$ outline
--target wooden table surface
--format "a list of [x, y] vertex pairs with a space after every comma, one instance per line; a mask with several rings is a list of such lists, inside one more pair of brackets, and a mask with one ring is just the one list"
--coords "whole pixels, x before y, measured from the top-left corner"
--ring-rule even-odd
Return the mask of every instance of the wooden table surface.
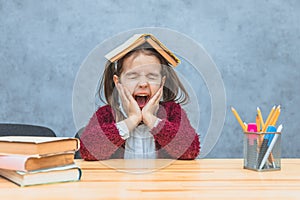
[[244, 199], [300, 199], [300, 159], [282, 159], [282, 167], [280, 171], [259, 172], [243, 169], [243, 159], [201, 159], [190, 161], [156, 160], [137, 161], [135, 160], [110, 160], [103, 162], [89, 162], [80, 160], [76, 160], [76, 164], [81, 167], [83, 173], [81, 181], [77, 182], [62, 183], [24, 187], [20, 187], [12, 183], [5, 179], [0, 178], [0, 199], [3, 200], [37, 199], [41, 200], [48, 199], [79, 199], [83, 200], [92, 199]]

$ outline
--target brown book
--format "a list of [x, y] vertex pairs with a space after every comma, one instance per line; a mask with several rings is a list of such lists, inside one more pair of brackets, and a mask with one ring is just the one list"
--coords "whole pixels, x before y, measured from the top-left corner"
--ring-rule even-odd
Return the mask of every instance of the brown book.
[[67, 165], [74, 164], [74, 153], [76, 152], [67, 152], [58, 154], [42, 155], [44, 156], [36, 155], [13, 155], [15, 154], [7, 155], [0, 155], [0, 168], [5, 169], [16, 170], [25, 171], [29, 171], [43, 169], [50, 168]]
[[104, 56], [110, 61], [113, 62], [120, 59], [121, 58], [129, 52], [145, 43], [147, 43], [151, 46], [167, 60], [169, 64], [170, 64], [175, 67], [180, 63], [180, 60], [165, 46], [156, 38], [151, 34], [135, 34], [130, 38], [122, 44]]
[[80, 145], [79, 143], [79, 139], [75, 138], [63, 137], [45, 137], [25, 136], [5, 136], [0, 138], [0, 155], [11, 154], [35, 155], [54, 154], [69, 151], [77, 151]]
[[75, 165], [68, 165], [60, 167], [46, 169], [42, 170], [38, 170], [26, 172], [13, 170], [4, 169], [0, 169], [0, 176], [2, 176], [7, 179], [21, 186], [26, 186], [42, 184], [56, 183], [63, 182], [77, 181], [80, 180], [81, 176], [81, 169]]

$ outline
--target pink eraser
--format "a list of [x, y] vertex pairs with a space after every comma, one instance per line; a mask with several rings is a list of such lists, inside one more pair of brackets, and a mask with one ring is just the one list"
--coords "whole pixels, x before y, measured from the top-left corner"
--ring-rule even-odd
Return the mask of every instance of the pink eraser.
[[247, 128], [248, 126], [247, 131], [250, 132], [257, 132], [257, 127], [256, 123], [248, 123], [248, 124]]

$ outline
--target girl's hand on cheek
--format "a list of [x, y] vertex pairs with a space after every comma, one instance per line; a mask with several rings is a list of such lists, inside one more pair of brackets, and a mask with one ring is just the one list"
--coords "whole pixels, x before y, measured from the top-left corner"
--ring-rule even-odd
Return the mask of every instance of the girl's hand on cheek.
[[156, 93], [148, 102], [142, 110], [142, 119], [145, 124], [151, 129], [152, 129], [154, 125], [157, 118], [155, 115], [159, 107], [159, 103], [163, 93], [163, 85]]
[[118, 91], [121, 99], [123, 108], [128, 117], [129, 118], [125, 119], [125, 122], [127, 126], [130, 131], [134, 129], [142, 120], [142, 114], [140, 109], [136, 101], [132, 96], [126, 87], [125, 88], [122, 84], [118, 83], [117, 86]]

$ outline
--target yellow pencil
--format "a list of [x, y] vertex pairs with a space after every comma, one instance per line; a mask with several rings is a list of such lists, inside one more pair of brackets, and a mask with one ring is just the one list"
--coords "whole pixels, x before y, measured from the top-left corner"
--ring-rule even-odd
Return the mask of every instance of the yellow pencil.
[[[273, 115], [271, 120], [270, 121], [270, 125], [275, 126], [281, 111], [280, 110], [280, 105], [278, 105]], [[268, 161], [274, 165], [274, 158], [272, 152], [271, 152], [268, 158]]]
[[[262, 128], [263, 126], [264, 128], [264, 123], [263, 119], [260, 108], [258, 106], [257, 108], [257, 112], [259, 120]], [[259, 129], [258, 128], [258, 130], [259, 130]]]
[[274, 121], [273, 122], [274, 127], [275, 126], [281, 112], [281, 109], [279, 109], [278, 113]]
[[268, 116], [266, 121], [262, 130], [262, 132], [265, 132], [267, 128], [270, 123], [270, 121], [272, 117], [275, 110], [276, 106], [273, 106], [273, 107], [270, 112]]
[[[276, 108], [271, 120], [270, 121], [270, 125], [275, 126], [280, 113], [280, 105], [278, 105], [277, 108]], [[270, 163], [274, 163], [274, 158], [272, 152], [271, 152], [268, 158], [268, 159]]]
[[244, 131], [247, 130], [248, 132], [248, 125], [245, 121], [243, 124], [244, 124]]
[[[270, 118], [268, 125], [265, 126], [267, 127], [269, 125], [275, 125], [279, 116], [280, 112], [280, 105], [278, 105], [275, 110], [274, 112], [273, 110], [273, 114]], [[269, 162], [274, 163], [274, 158], [272, 152], [271, 152], [268, 158]]]
[[276, 109], [274, 114], [271, 120], [270, 121], [270, 125], [271, 125], [275, 126], [281, 111], [280, 108], [280, 104]]
[[260, 132], [260, 122], [258, 114], [257, 113], [256, 118], [257, 132]]
[[246, 128], [244, 124], [236, 110], [232, 107], [231, 108], [231, 109], [234, 115], [242, 128], [245, 133], [246, 129]]

